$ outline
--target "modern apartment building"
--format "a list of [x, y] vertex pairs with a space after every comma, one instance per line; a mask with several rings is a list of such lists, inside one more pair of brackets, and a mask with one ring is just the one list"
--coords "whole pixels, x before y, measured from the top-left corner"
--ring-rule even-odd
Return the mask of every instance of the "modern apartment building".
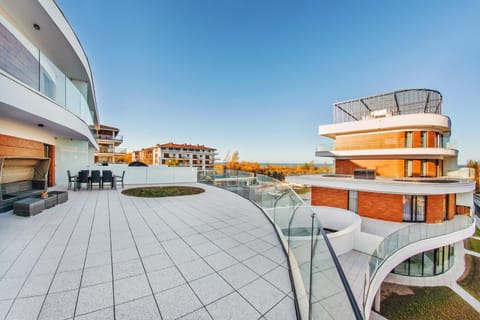
[[[405, 228], [415, 231], [399, 240], [399, 233], [391, 233], [398, 238], [394, 241], [385, 231], [371, 228], [368, 232], [381, 237], [376, 251], [362, 250], [370, 254], [370, 272], [371, 284], [364, 289], [371, 293], [366, 295], [367, 316], [374, 296], [385, 278], [390, 272], [404, 276], [434, 276], [448, 271], [454, 263], [454, 244], [469, 236], [473, 227], [470, 217], [473, 211], [473, 192], [476, 185], [470, 178], [468, 169], [460, 171], [457, 167], [458, 151], [450, 145], [451, 119], [442, 113], [442, 96], [438, 91], [425, 89], [411, 89], [391, 92], [334, 104], [334, 123], [319, 126], [319, 135], [333, 140], [331, 147], [322, 146], [316, 150], [316, 156], [333, 158], [335, 166], [335, 174], [289, 177], [287, 181], [311, 185], [311, 205], [340, 208], [351, 211], [362, 217], [362, 226], [366, 223], [373, 225], [378, 221], [388, 229], [390, 223], [394, 230]], [[389, 250], [387, 243], [392, 247], [404, 245], [403, 250]], [[465, 226], [459, 227], [465, 215], [468, 219]]]
[[80, 42], [63, 14], [54, 1], [50, 0], [34, 1], [5, 0], [0, 2], [0, 156], [43, 157], [50, 157], [49, 186], [67, 182], [66, 169], [77, 170], [93, 164], [93, 154], [98, 145], [89, 127], [98, 123], [98, 115], [92, 76], [88, 60]]
[[111, 163], [124, 162], [123, 160], [126, 154], [126, 148], [119, 148], [119, 146], [123, 141], [123, 137], [119, 133], [120, 129], [106, 125], [92, 126], [91, 129], [98, 144], [99, 148], [95, 153], [95, 157], [94, 162], [103, 164], [107, 163]]
[[177, 144], [171, 142], [164, 144], [158, 144], [152, 147], [133, 152], [135, 160], [150, 164], [173, 165], [185, 167], [196, 167], [204, 169], [212, 169], [215, 163], [216, 149], [202, 145], [182, 144]]

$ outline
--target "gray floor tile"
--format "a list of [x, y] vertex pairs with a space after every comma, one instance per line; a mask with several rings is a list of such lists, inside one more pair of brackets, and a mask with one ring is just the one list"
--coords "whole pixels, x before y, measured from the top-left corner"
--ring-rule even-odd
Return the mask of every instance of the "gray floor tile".
[[220, 277], [216, 273], [208, 276], [201, 278], [191, 282], [190, 285], [202, 302], [205, 305], [210, 303], [222, 297], [227, 295], [233, 291], [232, 287]]
[[114, 316], [113, 307], [109, 307], [104, 309], [95, 311], [90, 313], [75, 317], [75, 320], [109, 320], [114, 319]]
[[293, 320], [297, 319], [294, 301], [290, 297], [286, 297], [264, 316], [266, 317], [265, 318], [269, 320]]
[[77, 297], [77, 290], [73, 290], [64, 292], [56, 293], [51, 293], [47, 295], [46, 299], [40, 314], [39, 319], [51, 320], [58, 319], [66, 319], [74, 316], [75, 306], [76, 301]]
[[142, 265], [140, 259], [135, 259], [112, 264], [113, 268], [114, 280], [116, 280], [134, 276], [142, 274], [144, 274], [144, 270]]
[[71, 290], [76, 289], [80, 286], [80, 282], [82, 270], [76, 270], [78, 271], [73, 271], [61, 273], [56, 274], [50, 290], [52, 293]]
[[103, 265], [105, 266], [100, 266], [89, 268], [85, 268], [83, 271], [83, 276], [81, 286], [83, 287], [90, 286], [102, 283], [111, 282], [112, 280], [112, 269], [111, 265]]
[[107, 283], [101, 284], [80, 289], [77, 305], [76, 315], [79, 315], [106, 308], [113, 305], [113, 297], [112, 286], [111, 281]]
[[152, 294], [151, 290], [146, 279], [145, 275], [141, 275], [114, 281], [114, 285], [115, 303], [119, 304], [136, 299], [147, 296]]
[[153, 255], [143, 258], [142, 259], [144, 265], [147, 272], [151, 272], [163, 269], [174, 265], [173, 261], [170, 259], [166, 253], [160, 253], [162, 254]]
[[176, 267], [170, 267], [158, 271], [152, 272], [147, 275], [151, 285], [153, 292], [156, 293], [178, 286], [185, 283], [184, 279]]
[[240, 245], [235, 247], [234, 247], [227, 250], [228, 253], [239, 261], [242, 261], [252, 257], [258, 254], [257, 252], [248, 247], [244, 245]]
[[245, 286], [239, 290], [239, 293], [255, 307], [259, 311], [263, 314], [266, 312], [279, 302], [285, 295], [280, 291], [263, 279], [260, 278]]
[[201, 244], [192, 246], [192, 249], [198, 254], [203, 257], [205, 257], [219, 252], [223, 250], [211, 242], [209, 241], [210, 242], [205, 242]]
[[199, 278], [211, 274], [215, 272], [208, 264], [201, 259], [199, 259], [178, 265], [178, 267], [183, 275], [187, 280], [187, 281], [191, 281]]
[[36, 319], [40, 311], [40, 309], [44, 299], [44, 296], [37, 296], [35, 297], [31, 297], [19, 299], [16, 299], [11, 308], [5, 320], [12, 320], [25, 319], [27, 320], [32, 319]]
[[237, 289], [260, 277], [258, 275], [242, 264], [239, 263], [232, 266], [222, 270], [219, 273], [230, 285]]
[[86, 268], [105, 265], [111, 264], [111, 258], [110, 253], [111, 252], [107, 251], [106, 252], [88, 253], [85, 265]]
[[22, 288], [20, 292], [18, 297], [26, 297], [39, 295], [43, 295], [47, 294], [48, 289], [50, 285], [53, 275], [47, 274], [49, 275], [44, 275], [30, 276], [25, 283]]
[[175, 319], [198, 309], [202, 307], [202, 305], [198, 299], [192, 291], [187, 285], [183, 285], [157, 294], [155, 296], [161, 312], [163, 319]]
[[10, 307], [13, 303], [13, 299], [9, 300], [0, 300], [0, 319], [4, 319]]
[[246, 260], [242, 262], [252, 270], [257, 273], [257, 274], [262, 275], [272, 270], [277, 267], [277, 264], [268, 259], [261, 255], [257, 255], [253, 257]]
[[278, 267], [264, 274], [263, 277], [265, 279], [286, 294], [290, 293], [292, 291], [292, 287], [289, 275], [285, 270], [283, 267], [279, 266]]
[[157, 255], [165, 252], [161, 245], [157, 242], [153, 243], [152, 243], [145, 245], [138, 245], [138, 249], [142, 257], [146, 257], [154, 255]]
[[246, 320], [257, 319], [261, 316], [254, 308], [237, 293], [234, 293], [222, 298], [207, 306], [208, 311], [212, 315], [213, 319], [218, 320], [228, 319], [233, 320]]
[[216, 254], [211, 255], [205, 258], [205, 261], [213, 268], [218, 271], [237, 263], [237, 260], [236, 260], [232, 257], [223, 251]]
[[128, 320], [139, 320], [160, 319], [160, 315], [156, 304], [152, 295], [147, 297], [121, 304], [118, 304], [115, 306], [116, 310], [116, 319], [121, 320], [123, 319]]
[[212, 320], [212, 319], [207, 311], [203, 308], [202, 308], [198, 310], [179, 318], [179, 320]]
[[4, 278], [4, 279], [0, 281], [0, 300], [10, 299], [14, 299], [17, 295], [22, 287], [22, 286], [25, 281], [25, 277], [22, 277], [18, 278]]
[[119, 250], [112, 251], [112, 260], [114, 264], [126, 261], [137, 259], [139, 259], [139, 256], [137, 251], [135, 247], [128, 247], [130, 248], [126, 248]]
[[275, 246], [263, 252], [262, 251], [262, 255], [277, 263], [277, 264], [281, 264], [285, 262], [287, 258], [285, 253], [281, 247], [279, 246]]

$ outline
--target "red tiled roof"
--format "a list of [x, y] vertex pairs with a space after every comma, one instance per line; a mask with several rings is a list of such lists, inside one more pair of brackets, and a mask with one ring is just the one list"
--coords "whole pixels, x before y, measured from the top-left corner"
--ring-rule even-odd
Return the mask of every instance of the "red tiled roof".
[[170, 142], [171, 143], [161, 144], [160, 147], [171, 148], [186, 148], [190, 149], [207, 150], [216, 150], [215, 148], [207, 147], [203, 145], [182, 144], [177, 144]]

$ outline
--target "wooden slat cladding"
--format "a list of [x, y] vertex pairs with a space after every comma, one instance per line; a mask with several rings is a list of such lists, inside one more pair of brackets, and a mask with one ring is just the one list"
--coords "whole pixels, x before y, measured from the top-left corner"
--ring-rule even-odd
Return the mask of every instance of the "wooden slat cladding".
[[349, 135], [345, 135], [337, 136], [335, 142], [335, 150], [339, 151], [342, 150], [352, 150], [375, 149], [400, 148], [404, 148], [405, 144], [405, 132], [385, 132], [383, 133], [367, 134]]
[[402, 222], [403, 202], [403, 195], [368, 192], [358, 192], [358, 213], [360, 216], [390, 221]]
[[0, 156], [7, 156], [44, 157], [44, 144], [40, 142], [19, 138], [11, 136], [4, 135], [0, 135]]
[[326, 206], [335, 207], [343, 209], [348, 209], [348, 191], [344, 190], [328, 188], [320, 187], [311, 187], [311, 205], [318, 206]]
[[372, 169], [376, 170], [376, 176], [397, 177], [404, 177], [404, 160], [335, 160], [335, 172], [338, 174], [353, 174], [354, 169]]

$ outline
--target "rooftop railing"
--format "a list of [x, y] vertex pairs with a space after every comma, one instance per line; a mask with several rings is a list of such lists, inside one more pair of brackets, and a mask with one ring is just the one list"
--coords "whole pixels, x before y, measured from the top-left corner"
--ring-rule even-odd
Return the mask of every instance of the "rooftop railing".
[[325, 233], [316, 215], [290, 187], [273, 178], [263, 175], [231, 170], [220, 172], [213, 170], [202, 171], [198, 170], [198, 182], [214, 185], [233, 192], [251, 201], [261, 208], [273, 224], [287, 254], [300, 319], [364, 319], [356, 302], [344, 273]]

